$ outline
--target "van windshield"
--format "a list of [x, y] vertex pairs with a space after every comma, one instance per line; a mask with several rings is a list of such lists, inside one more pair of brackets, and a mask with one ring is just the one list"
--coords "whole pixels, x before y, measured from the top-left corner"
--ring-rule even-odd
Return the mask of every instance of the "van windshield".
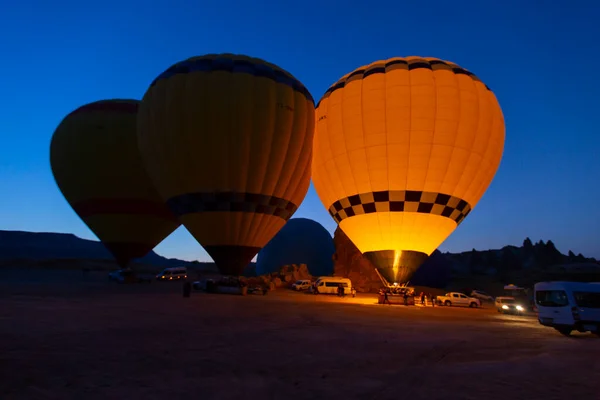
[[600, 308], [600, 293], [588, 292], [574, 292], [575, 301], [577, 306], [587, 308]]
[[560, 307], [567, 306], [569, 303], [567, 295], [565, 291], [561, 290], [547, 290], [543, 291], [536, 291], [536, 302], [539, 306], [548, 307]]
[[515, 300], [513, 299], [501, 299], [501, 301], [500, 302], [504, 304], [514, 304], [515, 302]]

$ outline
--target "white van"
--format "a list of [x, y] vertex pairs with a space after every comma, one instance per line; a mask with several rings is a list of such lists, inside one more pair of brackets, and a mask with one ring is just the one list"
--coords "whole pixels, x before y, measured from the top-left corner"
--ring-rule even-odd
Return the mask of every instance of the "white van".
[[177, 267], [173, 268], [167, 268], [162, 271], [156, 275], [156, 279], [161, 281], [174, 280], [187, 279], [187, 268], [183, 267]]
[[554, 328], [562, 334], [568, 336], [574, 330], [581, 332], [592, 332], [600, 337], [600, 283], [560, 282], [540, 282], [535, 284], [534, 289], [535, 303], [538, 309], [538, 319], [540, 324]]
[[320, 277], [316, 280], [315, 284], [318, 294], [338, 294], [338, 288], [341, 283], [344, 289], [344, 294], [350, 294], [352, 286], [350, 279], [346, 278], [338, 277], [325, 277]]

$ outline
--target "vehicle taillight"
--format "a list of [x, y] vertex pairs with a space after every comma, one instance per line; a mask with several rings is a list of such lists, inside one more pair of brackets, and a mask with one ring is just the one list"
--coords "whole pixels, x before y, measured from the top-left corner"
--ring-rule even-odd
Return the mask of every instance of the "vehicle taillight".
[[575, 321], [580, 320], [580, 316], [579, 311], [577, 307], [572, 307], [572, 315]]

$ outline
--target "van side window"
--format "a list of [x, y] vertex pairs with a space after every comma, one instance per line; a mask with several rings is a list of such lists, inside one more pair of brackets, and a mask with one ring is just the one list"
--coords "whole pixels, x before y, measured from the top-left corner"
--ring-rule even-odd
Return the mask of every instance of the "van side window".
[[536, 303], [541, 306], [546, 307], [559, 307], [568, 306], [569, 303], [566, 292], [562, 290], [548, 290], [546, 291], [540, 291], [536, 292]]
[[594, 308], [596, 309], [600, 308], [600, 293], [590, 292], [573, 292], [574, 296], [577, 306], [585, 308]]

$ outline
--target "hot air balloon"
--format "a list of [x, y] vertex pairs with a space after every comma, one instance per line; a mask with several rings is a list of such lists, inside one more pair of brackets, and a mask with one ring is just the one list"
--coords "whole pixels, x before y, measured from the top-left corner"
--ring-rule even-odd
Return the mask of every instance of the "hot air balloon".
[[498, 168], [503, 152], [505, 127], [502, 111], [493, 92], [472, 73], [453, 63], [433, 58], [407, 57], [378, 61], [347, 74], [328, 89], [317, 106], [312, 170], [314, 186], [322, 202], [345, 233], [389, 282], [407, 282], [422, 263], [456, 228], [476, 205], [491, 182]]
[[99, 101], [84, 105], [67, 115], [60, 123], [53, 135], [50, 148], [51, 168], [58, 187], [76, 213], [112, 254], [121, 268], [125, 268], [131, 260], [144, 256], [177, 228], [180, 224], [159, 195], [144, 169], [137, 145], [136, 126], [139, 101], [114, 99]]
[[290, 74], [277, 66], [257, 58], [230, 54], [211, 54], [181, 61], [166, 70], [154, 80], [143, 97], [138, 124], [139, 145], [148, 170], [157, 188], [173, 212], [213, 259], [222, 273], [228, 275], [239, 275], [256, 254], [284, 225], [297, 209], [308, 191], [314, 128], [314, 100], [306, 88]]

